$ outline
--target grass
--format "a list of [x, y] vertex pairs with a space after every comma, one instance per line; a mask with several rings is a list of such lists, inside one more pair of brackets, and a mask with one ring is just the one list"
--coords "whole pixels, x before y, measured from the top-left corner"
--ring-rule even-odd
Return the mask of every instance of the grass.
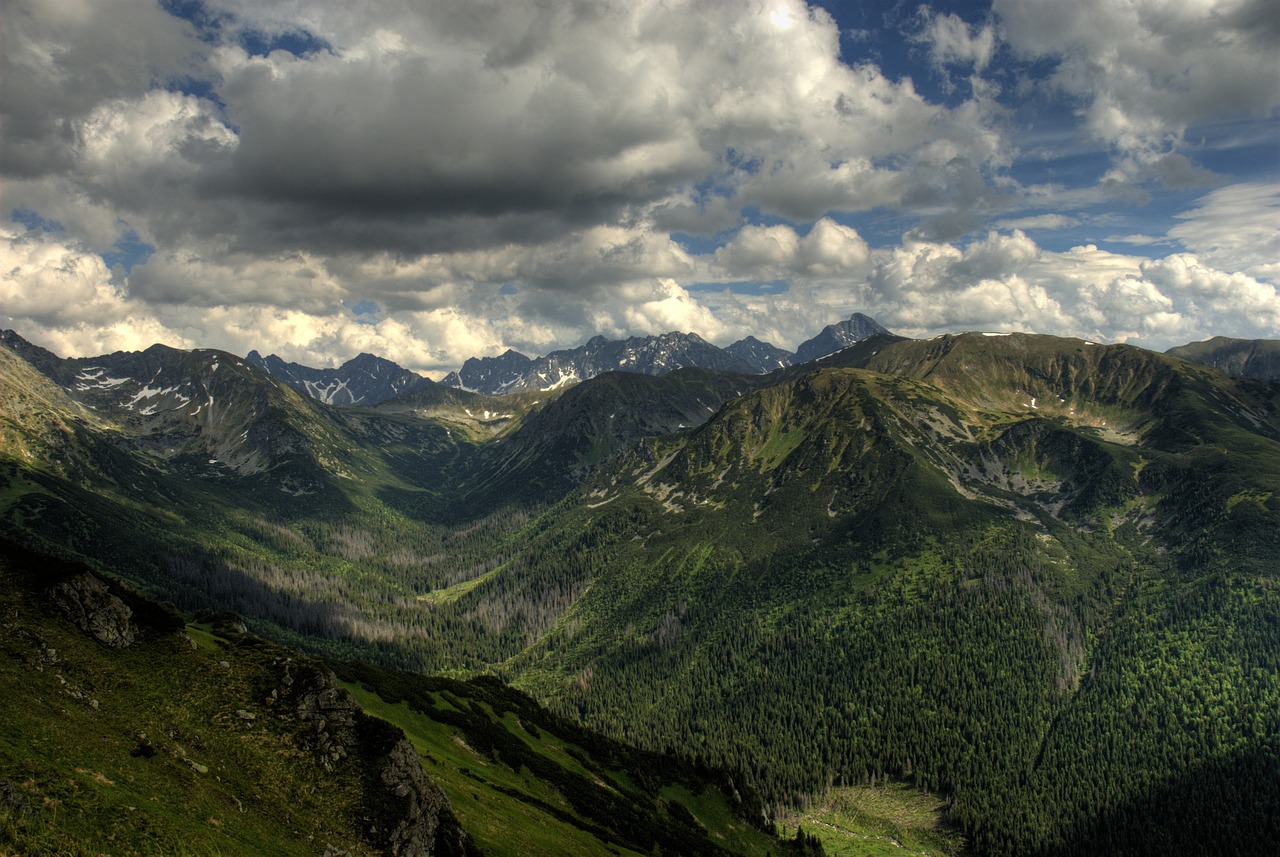
[[[694, 775], [690, 766], [639, 752], [587, 733], [557, 719], [520, 694], [480, 682], [445, 682], [402, 674], [398, 677], [369, 668], [360, 673], [359, 683], [344, 684], [368, 711], [399, 726], [414, 742], [426, 771], [443, 788], [464, 828], [487, 855], [563, 854], [567, 855], [646, 854], [657, 848], [667, 853], [778, 855], [779, 843], [734, 813], [711, 771]], [[405, 694], [410, 701], [391, 703], [378, 693]]]
[[798, 826], [820, 838], [828, 857], [903, 857], [907, 855], [924, 855], [928, 857], [948, 857], [962, 852], [964, 843], [960, 834], [946, 824], [942, 814], [946, 803], [941, 797], [926, 795], [905, 785], [895, 783], [881, 786], [858, 786], [833, 789], [804, 811], [792, 810], [779, 816], [778, 824], [781, 835], [792, 836]]
[[[193, 629], [194, 646], [178, 634], [147, 635], [125, 650], [108, 650], [48, 612], [48, 604], [31, 603], [4, 574], [0, 631], [0, 719], [0, 795], [0, 853], [43, 854], [313, 854], [332, 844], [359, 854], [374, 853], [361, 843], [353, 819], [360, 796], [354, 778], [325, 772], [315, 758], [297, 749], [291, 739], [291, 724], [279, 722], [255, 697], [264, 669], [254, 658], [227, 651], [209, 633]], [[255, 715], [251, 722], [236, 715], [239, 710]]]
[[484, 582], [499, 575], [504, 566], [500, 566], [468, 580], [415, 596], [417, 600], [434, 606], [455, 602]]
[[536, 854], [594, 855], [612, 852], [598, 838], [563, 821], [544, 807], [551, 806], [569, 813], [568, 803], [525, 770], [514, 771], [498, 762], [480, 756], [453, 727], [410, 709], [406, 703], [390, 704], [359, 685], [345, 685], [368, 711], [401, 727], [417, 749], [425, 771], [440, 785], [450, 799], [457, 817], [485, 854], [494, 857]]
[[770, 855], [775, 853], [771, 843], [765, 843], [759, 833], [729, 813], [721, 795], [706, 789], [696, 794], [682, 786], [669, 786], [661, 791], [663, 798], [677, 802], [686, 807], [703, 826], [713, 832], [713, 838], [722, 846], [737, 854], [752, 855]]

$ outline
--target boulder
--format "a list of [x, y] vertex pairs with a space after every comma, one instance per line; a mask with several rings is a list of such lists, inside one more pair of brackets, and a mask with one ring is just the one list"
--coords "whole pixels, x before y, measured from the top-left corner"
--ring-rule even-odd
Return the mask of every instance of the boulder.
[[75, 625], [105, 645], [115, 648], [124, 648], [134, 642], [134, 630], [131, 623], [132, 611], [123, 601], [111, 594], [107, 586], [96, 577], [88, 573], [81, 573], [60, 582], [50, 590], [51, 599], [68, 617]]

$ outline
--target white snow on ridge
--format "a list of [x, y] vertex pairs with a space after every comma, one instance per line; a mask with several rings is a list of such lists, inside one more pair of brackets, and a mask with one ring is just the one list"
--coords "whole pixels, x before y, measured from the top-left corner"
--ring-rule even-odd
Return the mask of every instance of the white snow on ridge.
[[80, 391], [86, 391], [94, 389], [109, 389], [134, 380], [130, 378], [121, 378], [103, 377], [106, 370], [100, 367], [86, 367], [77, 376], [77, 380], [84, 383], [77, 384], [76, 389]]
[[[179, 386], [160, 389], [147, 386], [138, 392], [127, 402], [122, 406], [133, 411], [143, 400], [176, 393], [184, 401], [177, 407], [183, 407], [190, 401], [190, 397], [178, 393]], [[155, 412], [155, 406], [151, 405], [143, 413], [149, 415]]]
[[346, 390], [351, 404], [356, 404], [364, 398], [357, 397], [347, 389], [347, 380], [341, 380], [327, 386], [323, 386], [315, 382], [309, 381], [303, 381], [309, 396], [332, 406], [339, 394]]
[[[549, 386], [541, 388], [542, 393], [552, 391], [579, 381], [580, 380], [576, 372], [571, 372], [562, 375], [553, 383]], [[539, 372], [539, 377], [545, 381], [547, 376]]]

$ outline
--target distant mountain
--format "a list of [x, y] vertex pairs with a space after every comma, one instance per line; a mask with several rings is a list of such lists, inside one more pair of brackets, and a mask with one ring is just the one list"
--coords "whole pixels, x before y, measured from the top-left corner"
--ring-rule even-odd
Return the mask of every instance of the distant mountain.
[[1280, 380], [1280, 340], [1268, 340], [1264, 339], [1246, 340], [1218, 336], [1202, 342], [1195, 342], [1171, 348], [1165, 353], [1193, 362], [1217, 368], [1232, 376], [1256, 378], [1266, 380]]
[[509, 348], [505, 353], [497, 357], [469, 358], [460, 370], [451, 373], [442, 379], [441, 384], [460, 389], [492, 395], [499, 395], [506, 392], [526, 376], [534, 360]]
[[699, 427], [711, 418], [724, 404], [753, 388], [752, 377], [695, 368], [683, 368], [658, 376], [629, 372], [607, 372], [566, 390], [529, 416], [505, 442], [485, 455], [485, 471], [494, 475], [484, 483], [496, 487], [499, 493], [533, 498], [560, 496], [579, 484], [595, 466], [623, 453], [644, 438]]
[[759, 340], [751, 335], [728, 346], [724, 349], [726, 353], [750, 366], [755, 373], [764, 374], [791, 365], [793, 361], [793, 354], [766, 342]]
[[873, 319], [861, 313], [855, 313], [847, 320], [827, 326], [816, 336], [806, 341], [799, 346], [793, 359], [793, 363], [805, 363], [826, 356], [877, 334], [889, 334], [889, 331]]
[[374, 405], [414, 389], [433, 383], [431, 380], [401, 367], [396, 363], [364, 352], [335, 369], [318, 369], [284, 360], [273, 354], [263, 357], [256, 350], [249, 352], [246, 358], [250, 363], [263, 369], [306, 395], [328, 404], [340, 406]]
[[613, 340], [597, 335], [578, 348], [557, 351], [522, 364], [523, 355], [509, 351], [501, 357], [468, 360], [461, 371], [444, 379], [443, 383], [490, 395], [520, 392], [550, 391], [613, 371], [658, 375], [683, 367], [692, 367], [748, 374], [755, 372], [751, 364], [729, 354], [692, 333], [670, 332], [662, 335]]
[[578, 348], [554, 351], [546, 356], [532, 359], [510, 349], [499, 357], [469, 358], [461, 369], [442, 378], [442, 385], [492, 396], [537, 391], [548, 392], [613, 371], [660, 375], [678, 368], [689, 367], [757, 375], [820, 358], [877, 334], [890, 334], [885, 328], [864, 314], [856, 313], [849, 319], [826, 327], [819, 335], [803, 344], [796, 355], [749, 335], [722, 350], [692, 333], [670, 332], [662, 335], [613, 340], [598, 335]]
[[60, 358], [8, 332], [0, 349], [0, 364], [10, 396], [0, 397], [0, 415], [7, 419], [16, 436], [40, 446], [39, 456], [71, 478], [91, 482], [102, 479], [146, 494], [150, 480], [177, 474], [202, 480], [249, 479], [258, 486], [269, 485], [278, 496], [294, 498], [324, 493], [334, 474], [346, 473], [351, 466], [350, 444], [338, 439], [341, 430], [327, 409], [302, 397], [255, 366], [231, 354], [210, 349], [181, 350], [158, 344], [140, 352], [123, 352], [84, 358]]

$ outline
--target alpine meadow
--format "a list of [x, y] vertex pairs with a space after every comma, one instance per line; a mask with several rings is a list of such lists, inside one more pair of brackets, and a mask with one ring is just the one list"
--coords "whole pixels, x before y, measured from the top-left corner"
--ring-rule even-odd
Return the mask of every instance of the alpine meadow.
[[0, 855], [25, 855], [943, 857], [1268, 854], [1280, 843], [1280, 33], [1267, 0], [1054, 0], [625, 2], [113, 0], [0, 0]]

